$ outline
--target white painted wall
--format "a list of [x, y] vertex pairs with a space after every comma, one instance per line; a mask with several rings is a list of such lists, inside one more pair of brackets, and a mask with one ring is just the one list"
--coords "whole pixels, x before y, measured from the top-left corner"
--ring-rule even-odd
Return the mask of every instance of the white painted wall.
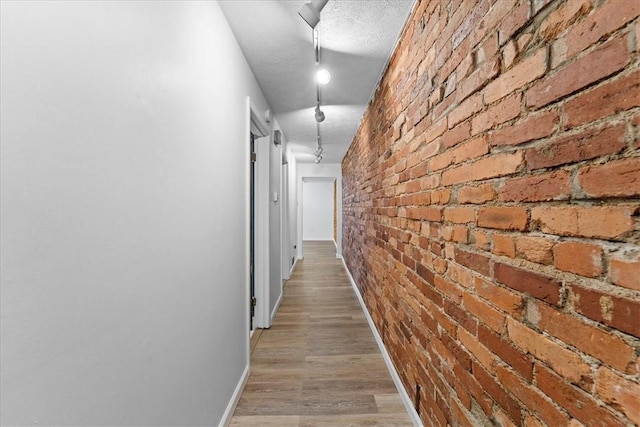
[[335, 179], [337, 183], [337, 196], [338, 236], [336, 256], [341, 258], [342, 226], [342, 173], [341, 164], [325, 163], [316, 164], [312, 163], [298, 163], [297, 168], [296, 179], [298, 204], [297, 213], [297, 255], [299, 259], [303, 258], [303, 252], [302, 243], [303, 237], [302, 226], [303, 228], [302, 183], [305, 178], [328, 178]]
[[293, 269], [295, 261], [292, 264], [292, 258], [298, 259], [297, 249], [298, 245], [298, 179], [297, 173], [298, 169], [298, 164], [296, 159], [290, 151], [288, 157], [289, 163], [288, 168], [289, 174], [288, 178], [289, 182], [289, 187], [288, 191], [289, 197], [288, 203], [289, 215], [289, 220], [288, 225], [289, 229], [288, 250], [288, 259], [287, 259], [290, 270]]
[[[282, 167], [282, 153], [283, 145], [275, 146], [273, 143], [273, 131], [270, 137], [269, 176], [269, 225], [270, 229], [269, 250], [269, 260], [270, 264], [269, 273], [269, 326], [282, 296], [282, 273], [281, 264], [282, 256], [281, 229], [283, 197], [281, 193]], [[274, 128], [279, 128], [275, 122]], [[284, 134], [282, 138], [284, 141]]]
[[268, 107], [216, 2], [2, 2], [0, 8], [1, 96], [1, 268], [0, 424], [5, 425], [218, 425], [247, 366], [246, 187], [248, 149], [245, 96], [249, 95], [260, 112]]
[[303, 180], [303, 241], [318, 240], [329, 240], [333, 241], [333, 207], [334, 203], [333, 190], [334, 185], [332, 180], [313, 181]]

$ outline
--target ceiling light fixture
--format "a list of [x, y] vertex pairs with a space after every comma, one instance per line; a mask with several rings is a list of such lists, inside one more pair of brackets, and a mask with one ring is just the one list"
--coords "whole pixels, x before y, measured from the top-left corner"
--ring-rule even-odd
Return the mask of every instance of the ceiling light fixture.
[[330, 82], [331, 77], [330, 73], [328, 70], [324, 69], [319, 69], [316, 73], [316, 82], [321, 85], [325, 85]]
[[315, 119], [318, 123], [323, 121], [325, 120], [325, 116], [324, 112], [320, 109], [320, 105], [318, 104], [315, 109]]
[[323, 150], [323, 149], [319, 144], [315, 152], [314, 153], [315, 156], [318, 157], [322, 154]]
[[320, 21], [320, 15], [322, 10], [328, 1], [329, 0], [312, 0], [311, 3], [307, 3], [302, 7], [298, 13], [309, 26], [314, 29]]
[[317, 156], [314, 161], [317, 164], [319, 164], [323, 158], [321, 157], [323, 156]]

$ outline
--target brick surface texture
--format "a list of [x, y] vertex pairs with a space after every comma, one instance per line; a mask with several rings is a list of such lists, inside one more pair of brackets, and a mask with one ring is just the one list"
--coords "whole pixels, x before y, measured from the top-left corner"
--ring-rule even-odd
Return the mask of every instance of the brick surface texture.
[[417, 1], [343, 162], [343, 255], [396, 368], [425, 425], [632, 426], [640, 424], [640, 17], [640, 0], [421, 0]]

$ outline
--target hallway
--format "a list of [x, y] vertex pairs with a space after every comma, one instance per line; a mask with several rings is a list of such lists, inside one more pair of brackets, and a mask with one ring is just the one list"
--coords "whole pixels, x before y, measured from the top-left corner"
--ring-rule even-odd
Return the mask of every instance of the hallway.
[[387, 369], [340, 260], [335, 257], [335, 245], [331, 242], [304, 242], [305, 259], [299, 261], [291, 278], [285, 285], [283, 302], [271, 328], [263, 331], [251, 357], [251, 374], [231, 421], [231, 426], [304, 426], [377, 425], [410, 426], [411, 422]]

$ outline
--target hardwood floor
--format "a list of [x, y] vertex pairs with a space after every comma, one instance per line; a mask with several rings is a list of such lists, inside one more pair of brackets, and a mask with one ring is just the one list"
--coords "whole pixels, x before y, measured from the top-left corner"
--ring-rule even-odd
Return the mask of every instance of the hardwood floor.
[[411, 422], [384, 362], [340, 260], [335, 258], [335, 245], [331, 242], [304, 242], [305, 259], [298, 262], [294, 272], [285, 285], [283, 302], [271, 328], [262, 331], [251, 357], [251, 374], [231, 421], [232, 426], [412, 426]]

